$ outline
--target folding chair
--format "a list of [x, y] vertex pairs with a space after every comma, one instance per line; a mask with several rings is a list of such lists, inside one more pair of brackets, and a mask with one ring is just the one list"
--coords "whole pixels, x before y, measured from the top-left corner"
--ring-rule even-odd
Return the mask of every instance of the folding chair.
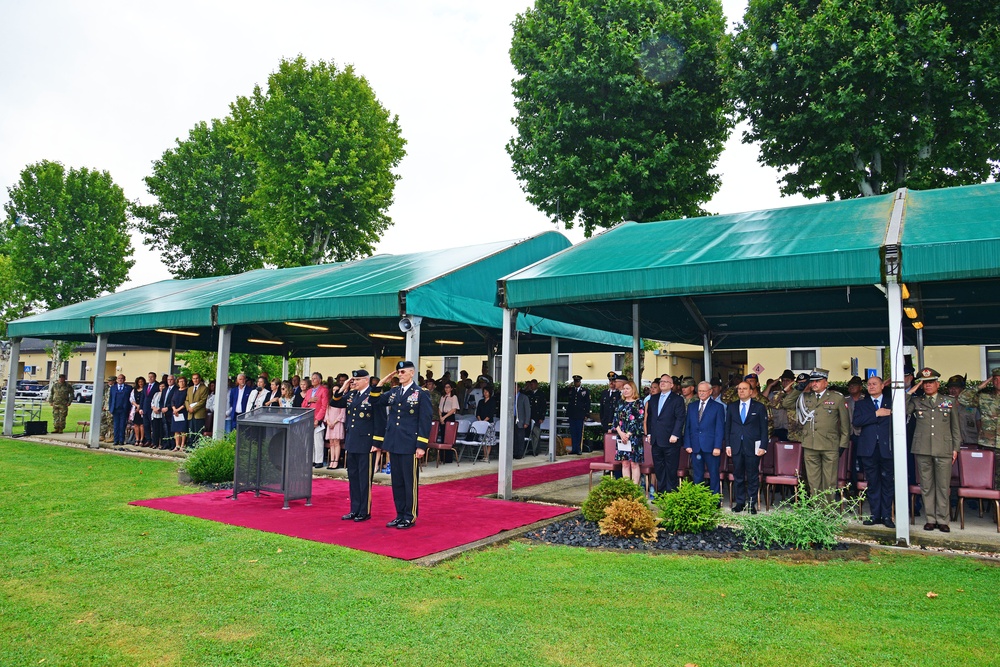
[[979, 500], [979, 516], [983, 517], [982, 500], [988, 500], [993, 501], [996, 514], [997, 526], [997, 532], [1000, 533], [1000, 490], [995, 489], [994, 478], [994, 463], [995, 452], [988, 450], [961, 450], [958, 455], [960, 484], [958, 490], [959, 504], [961, 520], [961, 528], [964, 529], [964, 498], [970, 498]]
[[594, 461], [589, 464], [589, 482], [588, 491], [593, 488], [592, 480], [594, 471], [608, 472], [607, 471], [621, 470], [622, 465], [620, 461], [614, 461], [617, 450], [617, 438], [612, 434], [605, 434], [604, 439], [604, 454], [603, 461]]
[[765, 488], [765, 509], [770, 509], [774, 488], [778, 486], [787, 486], [796, 487], [799, 482], [799, 475], [801, 468], [802, 448], [800, 443], [781, 441], [771, 446], [775, 449], [774, 460], [774, 474], [764, 476]]

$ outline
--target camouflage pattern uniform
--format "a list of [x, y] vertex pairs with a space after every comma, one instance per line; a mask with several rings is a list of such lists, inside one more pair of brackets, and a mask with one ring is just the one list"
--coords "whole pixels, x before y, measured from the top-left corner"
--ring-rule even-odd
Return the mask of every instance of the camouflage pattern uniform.
[[[979, 432], [978, 443], [980, 447], [996, 450], [996, 455], [1000, 455], [1000, 394], [990, 385], [981, 390], [976, 387], [972, 387], [965, 390], [958, 396], [958, 402], [966, 408], [978, 408], [981, 418], [981, 427]], [[994, 488], [1000, 488], [1000, 462], [995, 460], [994, 481], [997, 486]], [[1000, 369], [993, 371], [992, 377], [1000, 377]]]
[[72, 385], [64, 381], [58, 381], [50, 387], [49, 401], [52, 406], [53, 416], [53, 432], [58, 434], [64, 431], [69, 406], [75, 397], [74, 391]]

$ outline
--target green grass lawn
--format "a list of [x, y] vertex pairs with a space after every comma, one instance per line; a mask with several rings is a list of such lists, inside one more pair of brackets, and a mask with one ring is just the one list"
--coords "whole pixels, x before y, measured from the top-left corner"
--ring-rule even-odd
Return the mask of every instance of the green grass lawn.
[[[77, 421], [90, 421], [91, 407], [91, 403], [73, 403], [69, 406], [66, 421], [66, 432], [73, 433], [77, 428]], [[48, 433], [51, 433], [54, 428], [54, 423], [52, 415], [52, 407], [48, 402], [44, 402], [42, 406], [40, 419], [47, 422]], [[23, 433], [23, 424], [16, 423], [12, 432], [16, 435]], [[0, 413], [4, 404], [0, 401]]]
[[[176, 464], [0, 439], [0, 479], [6, 492], [0, 501], [0, 655], [1, 665], [590, 665], [604, 667], [666, 665], [1000, 665], [997, 613], [1000, 567], [972, 559], [876, 553], [871, 560], [809, 564], [753, 559], [728, 560], [587, 551], [515, 542], [429, 568], [359, 552], [126, 505], [130, 500], [191, 492], [176, 485]], [[406, 534], [387, 530], [385, 539], [406, 539]]]

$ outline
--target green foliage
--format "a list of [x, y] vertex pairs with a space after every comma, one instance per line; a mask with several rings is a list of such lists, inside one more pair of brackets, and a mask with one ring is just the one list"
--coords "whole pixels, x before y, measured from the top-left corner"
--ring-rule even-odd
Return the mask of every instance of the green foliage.
[[[280, 378], [282, 367], [282, 357], [271, 355], [263, 355], [239, 353], [232, 353], [229, 359], [229, 377], [236, 377], [239, 373], [243, 373], [247, 376], [249, 385], [253, 385], [257, 377], [263, 372], [267, 372], [270, 378]], [[184, 374], [188, 376], [198, 372], [204, 379], [215, 379], [217, 370], [217, 353], [204, 351], [193, 350], [177, 353], [177, 359], [184, 364]], [[290, 369], [294, 362], [290, 359]]]
[[12, 266], [18, 289], [27, 301], [47, 309], [53, 309], [80, 302], [113, 291], [125, 281], [133, 264], [126, 199], [121, 188], [115, 185], [108, 173], [84, 168], [67, 170], [60, 162], [42, 161], [28, 166], [21, 172], [19, 182], [8, 189], [9, 200], [4, 207], [7, 217], [0, 227], [0, 240]]
[[599, 484], [591, 490], [581, 508], [584, 518], [590, 521], [597, 522], [603, 518], [607, 507], [614, 501], [620, 498], [630, 498], [641, 502], [645, 502], [645, 494], [642, 488], [629, 479], [623, 478], [616, 479], [609, 475], [602, 478]]
[[1000, 17], [992, 0], [921, 2], [826, 0], [822, 2], [752, 0], [732, 45], [733, 85], [741, 117], [751, 126], [743, 141], [762, 145], [760, 162], [784, 171], [782, 192], [832, 199], [884, 193], [903, 186], [922, 189], [983, 182], [1000, 173], [1000, 78]]
[[683, 480], [674, 492], [656, 494], [654, 504], [659, 510], [660, 525], [670, 532], [698, 533], [708, 531], [717, 527], [721, 519], [722, 512], [719, 506], [721, 495], [712, 493], [709, 487]]
[[711, 173], [731, 129], [730, 106], [723, 84], [724, 17], [718, 0], [607, 0], [536, 0], [534, 6], [516, 17], [510, 56], [518, 77], [513, 81], [517, 135], [506, 147], [529, 201], [555, 221], [571, 229], [577, 220], [588, 237], [598, 228], [610, 227], [624, 220], [648, 221], [700, 215], [702, 206], [719, 188], [719, 176]]
[[148, 190], [157, 200], [156, 204], [146, 206], [136, 205], [133, 209], [148, 245], [157, 251], [174, 276], [182, 279], [241, 273], [263, 267], [266, 255], [259, 246], [263, 236], [263, 225], [250, 212], [249, 200], [256, 188], [256, 166], [237, 149], [239, 139], [230, 118], [196, 123], [185, 140], [177, 140], [176, 147], [167, 150], [153, 165], [153, 174], [144, 178]]
[[655, 541], [661, 529], [656, 526], [656, 519], [645, 503], [631, 498], [622, 497], [615, 500], [606, 508], [602, 519], [598, 522], [600, 527], [600, 534], [607, 534], [618, 537], [638, 537], [647, 542]]
[[187, 457], [180, 469], [187, 472], [193, 482], [198, 483], [218, 483], [231, 482], [234, 478], [236, 431], [234, 430], [220, 439], [204, 437], [200, 438], [196, 447]]
[[11, 321], [28, 315], [30, 311], [30, 302], [19, 283], [14, 265], [9, 256], [0, 252], [0, 339], [6, 338], [7, 323]]
[[241, 97], [231, 106], [240, 136], [240, 150], [256, 165], [257, 187], [250, 199], [254, 216], [263, 223], [264, 237], [257, 246], [268, 250], [268, 261], [280, 267], [348, 260], [370, 254], [392, 221], [386, 212], [391, 204], [397, 175], [392, 172], [406, 153], [398, 122], [380, 103], [365, 78], [356, 75], [351, 65], [339, 70], [334, 64], [320, 61], [310, 66], [301, 55], [293, 60], [282, 60], [277, 71], [270, 75], [266, 92], [256, 87], [251, 97]]
[[836, 490], [830, 490], [810, 495], [804, 483], [800, 483], [795, 497], [782, 502], [771, 511], [757, 514], [734, 515], [734, 519], [743, 532], [745, 548], [757, 547], [766, 548], [792, 546], [799, 549], [831, 548], [837, 545], [837, 536], [854, 517], [858, 507], [863, 500], [863, 493], [853, 499], [836, 500]]

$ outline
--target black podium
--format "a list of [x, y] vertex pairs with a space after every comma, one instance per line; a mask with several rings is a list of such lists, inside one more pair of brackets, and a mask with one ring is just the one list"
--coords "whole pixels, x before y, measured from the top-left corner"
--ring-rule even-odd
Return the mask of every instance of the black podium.
[[311, 506], [312, 476], [313, 422], [314, 410], [308, 409], [267, 406], [250, 411], [238, 417], [234, 475], [234, 501], [241, 492], [253, 491], [256, 497], [263, 491], [282, 493], [284, 497], [283, 509], [289, 509], [289, 501], [304, 498], [307, 506]]

